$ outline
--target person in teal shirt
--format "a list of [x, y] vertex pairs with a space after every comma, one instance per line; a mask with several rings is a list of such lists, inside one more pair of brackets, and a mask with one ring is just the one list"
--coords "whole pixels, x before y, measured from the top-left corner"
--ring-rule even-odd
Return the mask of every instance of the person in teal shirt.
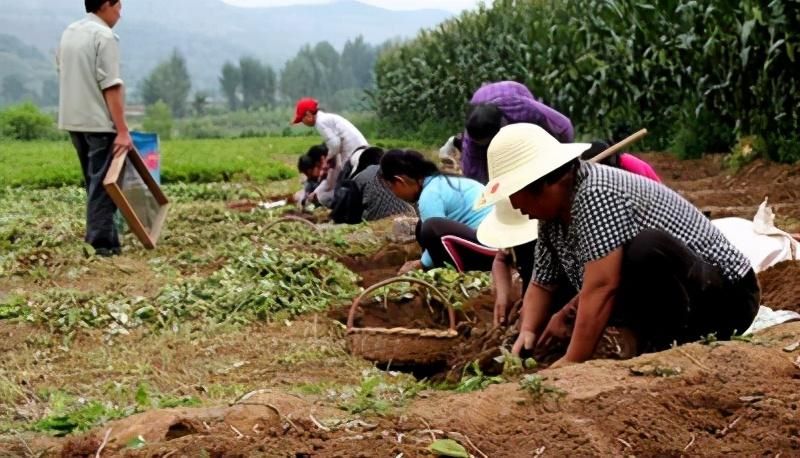
[[[477, 228], [489, 212], [490, 208], [475, 210], [472, 206], [482, 192], [483, 186], [475, 180], [458, 176], [443, 174], [433, 162], [427, 159], [420, 152], [409, 150], [390, 150], [383, 156], [380, 166], [381, 177], [396, 196], [405, 201], [417, 205], [420, 219], [416, 232], [417, 240], [424, 251], [420, 260], [410, 261], [401, 268], [399, 273], [403, 274], [415, 269], [440, 267], [451, 264], [462, 270], [491, 270], [494, 253], [479, 244], [476, 233]], [[455, 239], [458, 243], [447, 243]]]

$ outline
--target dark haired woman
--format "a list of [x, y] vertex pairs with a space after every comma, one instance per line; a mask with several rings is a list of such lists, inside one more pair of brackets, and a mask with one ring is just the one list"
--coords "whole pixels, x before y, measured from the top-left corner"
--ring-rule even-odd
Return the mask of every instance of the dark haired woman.
[[507, 124], [524, 123], [532, 123], [538, 125], [561, 142], [571, 142], [575, 136], [570, 119], [556, 110], [536, 99], [527, 87], [515, 81], [502, 81], [486, 84], [477, 90], [470, 101], [471, 110], [466, 121], [466, 131], [462, 144], [461, 164], [464, 175], [485, 184], [488, 178], [486, 157], [487, 146], [499, 130]]
[[[409, 203], [417, 205], [420, 218], [416, 238], [425, 252], [420, 260], [406, 263], [400, 270], [400, 275], [414, 269], [440, 267], [452, 263], [461, 270], [490, 270], [494, 253], [480, 246], [477, 241], [476, 229], [491, 209], [474, 210], [473, 205], [483, 189], [481, 184], [471, 179], [442, 174], [436, 165], [418, 152], [407, 150], [392, 150], [385, 153], [380, 163], [380, 175], [394, 195]], [[455, 237], [467, 244], [475, 245], [478, 250], [466, 249], [448, 243], [451, 237]], [[481, 248], [491, 253], [480, 253]]]

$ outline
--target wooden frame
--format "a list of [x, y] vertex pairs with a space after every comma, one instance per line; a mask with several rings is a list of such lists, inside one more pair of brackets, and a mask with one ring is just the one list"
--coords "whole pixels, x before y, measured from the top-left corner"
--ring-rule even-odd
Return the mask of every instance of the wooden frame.
[[[154, 249], [166, 219], [169, 202], [147, 168], [138, 151], [134, 148], [126, 154], [115, 157], [112, 161], [103, 183], [105, 189], [124, 217], [128, 225], [136, 236], [147, 249]], [[128, 200], [118, 182], [126, 166], [126, 159], [129, 159], [135, 170], [141, 178], [159, 206], [159, 210], [151, 228], [146, 228]]]

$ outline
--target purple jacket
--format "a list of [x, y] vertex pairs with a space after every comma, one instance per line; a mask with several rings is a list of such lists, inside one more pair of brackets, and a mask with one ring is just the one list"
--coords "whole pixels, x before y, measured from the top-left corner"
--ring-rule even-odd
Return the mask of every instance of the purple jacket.
[[[565, 116], [554, 109], [536, 100], [531, 92], [522, 84], [512, 81], [499, 82], [486, 84], [476, 91], [470, 102], [471, 105], [486, 104], [495, 104], [504, 115], [509, 124], [520, 123], [532, 123], [540, 126], [562, 143], [571, 143], [574, 139], [574, 133], [571, 121]], [[463, 138], [461, 162], [463, 175], [485, 184], [488, 180], [487, 159], [487, 146], [480, 145], [471, 140], [466, 131]]]

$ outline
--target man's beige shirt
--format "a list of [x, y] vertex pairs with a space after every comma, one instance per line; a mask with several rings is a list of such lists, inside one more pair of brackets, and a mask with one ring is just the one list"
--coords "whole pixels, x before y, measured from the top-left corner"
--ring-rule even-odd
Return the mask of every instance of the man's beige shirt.
[[90, 13], [85, 18], [70, 25], [63, 33], [57, 55], [60, 84], [59, 117], [59, 129], [75, 132], [115, 132], [116, 130], [102, 92], [114, 86], [123, 84], [120, 74], [120, 55], [118, 37], [102, 19]]

